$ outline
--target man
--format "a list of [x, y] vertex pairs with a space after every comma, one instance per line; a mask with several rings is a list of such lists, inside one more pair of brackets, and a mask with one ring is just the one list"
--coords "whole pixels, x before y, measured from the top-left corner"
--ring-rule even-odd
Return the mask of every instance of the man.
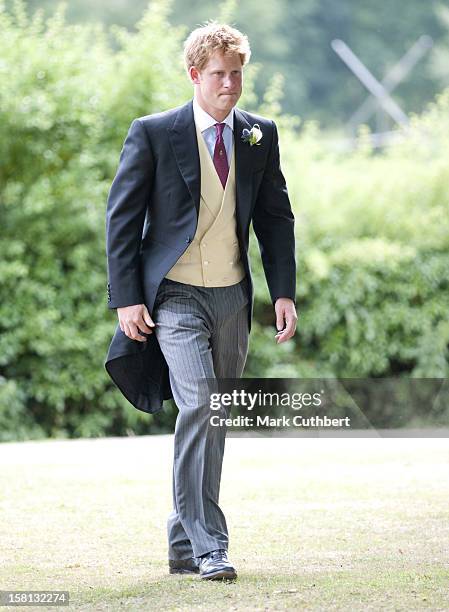
[[118, 170], [111, 187], [107, 205], [108, 307], [117, 309], [119, 322], [105, 364], [109, 374], [130, 402], [138, 409], [152, 414], [162, 409], [162, 401], [173, 396], [179, 411], [175, 427], [173, 477], [173, 510], [168, 519], [168, 552], [170, 573], [199, 573], [203, 579], [236, 579], [236, 570], [227, 557], [228, 539], [227, 523], [218, 503], [225, 434], [225, 428], [210, 426], [210, 408], [199, 390], [199, 380], [241, 377], [246, 359], [253, 308], [253, 289], [248, 258], [249, 227], [251, 220], [259, 243], [264, 270], [276, 314], [277, 344], [292, 338], [296, 328], [294, 220], [280, 163], [277, 129], [273, 121], [236, 108], [243, 86], [243, 67], [251, 57], [247, 37], [230, 26], [212, 22], [193, 31], [184, 44], [185, 67], [194, 88], [194, 99], [179, 107], [133, 120], [123, 147]]

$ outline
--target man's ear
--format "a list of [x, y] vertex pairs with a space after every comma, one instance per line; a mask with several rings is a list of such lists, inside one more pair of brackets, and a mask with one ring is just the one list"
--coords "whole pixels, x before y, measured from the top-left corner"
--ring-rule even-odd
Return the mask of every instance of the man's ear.
[[196, 67], [192, 66], [189, 69], [189, 74], [191, 79], [193, 83], [198, 84], [199, 84], [200, 80], [200, 74]]

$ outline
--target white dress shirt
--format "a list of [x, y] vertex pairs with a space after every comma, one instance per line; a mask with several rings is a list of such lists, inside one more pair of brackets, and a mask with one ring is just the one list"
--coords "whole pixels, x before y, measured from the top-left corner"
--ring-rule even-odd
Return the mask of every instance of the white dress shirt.
[[200, 106], [195, 97], [193, 97], [193, 106], [194, 120], [202, 134], [208, 149], [213, 160], [216, 137], [216, 129], [214, 126], [215, 123], [224, 123], [226, 124], [223, 130], [223, 139], [226, 151], [228, 161], [228, 165], [230, 165], [233, 142], [234, 112], [234, 106], [223, 121], [219, 122], [211, 116]]

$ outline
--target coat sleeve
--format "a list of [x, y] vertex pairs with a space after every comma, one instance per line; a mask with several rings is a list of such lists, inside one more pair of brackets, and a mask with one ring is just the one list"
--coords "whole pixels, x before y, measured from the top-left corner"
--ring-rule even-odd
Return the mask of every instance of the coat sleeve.
[[108, 195], [106, 218], [106, 247], [108, 271], [108, 305], [110, 309], [143, 303], [143, 294], [140, 271], [140, 248], [147, 207], [149, 203], [154, 174], [154, 161], [148, 136], [144, 127], [139, 119], [135, 119], [131, 124], [122, 148], [117, 171]]
[[296, 275], [294, 217], [290, 203], [285, 179], [280, 166], [280, 158], [277, 125], [273, 122], [271, 147], [253, 211], [252, 219], [254, 231], [258, 241], [263, 267], [273, 305], [279, 297], [287, 297], [296, 302]]

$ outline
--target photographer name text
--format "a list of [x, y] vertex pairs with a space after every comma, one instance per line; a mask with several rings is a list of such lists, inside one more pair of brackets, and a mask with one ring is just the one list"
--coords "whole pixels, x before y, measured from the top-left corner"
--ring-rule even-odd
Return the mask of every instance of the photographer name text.
[[327, 416], [319, 416], [305, 417], [299, 414], [292, 417], [283, 416], [279, 417], [262, 416], [260, 415], [253, 417], [239, 415], [235, 417], [221, 417], [217, 415], [210, 416], [210, 423], [212, 426], [243, 427], [243, 428], [254, 427], [284, 428], [293, 427], [350, 427], [350, 417], [335, 418], [331, 418]]

